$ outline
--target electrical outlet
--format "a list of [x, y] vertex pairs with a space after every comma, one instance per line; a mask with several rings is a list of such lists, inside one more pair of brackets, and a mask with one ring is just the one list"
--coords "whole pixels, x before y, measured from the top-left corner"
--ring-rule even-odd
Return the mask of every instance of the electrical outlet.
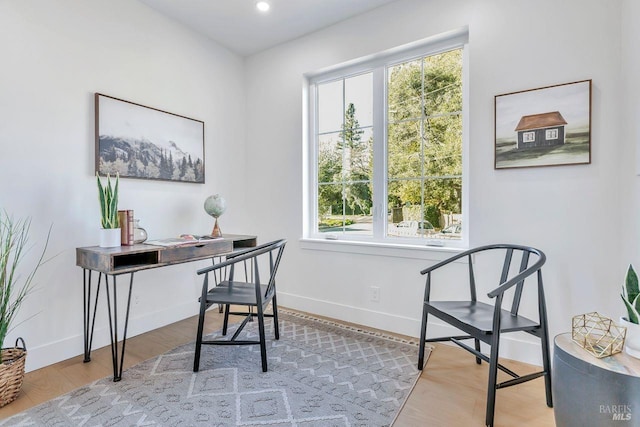
[[373, 302], [379, 302], [380, 300], [380, 288], [375, 286], [371, 286], [370, 289], [370, 300]]
[[134, 294], [133, 297], [133, 306], [138, 306], [140, 303], [140, 296]]

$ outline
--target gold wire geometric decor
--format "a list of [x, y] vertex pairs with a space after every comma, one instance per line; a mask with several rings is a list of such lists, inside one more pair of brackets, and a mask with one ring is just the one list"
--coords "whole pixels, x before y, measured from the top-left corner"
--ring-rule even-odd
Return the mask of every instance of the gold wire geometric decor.
[[612, 319], [602, 316], [596, 312], [592, 312], [572, 317], [572, 340], [596, 357], [601, 358], [613, 355], [622, 351], [626, 335], [626, 327], [617, 325]]

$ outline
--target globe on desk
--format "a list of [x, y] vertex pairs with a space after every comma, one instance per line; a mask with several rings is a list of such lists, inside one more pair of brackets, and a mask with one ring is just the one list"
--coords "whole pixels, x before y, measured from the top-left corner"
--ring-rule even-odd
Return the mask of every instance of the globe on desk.
[[218, 225], [218, 217], [224, 213], [226, 209], [226, 203], [225, 199], [218, 194], [207, 197], [204, 203], [204, 208], [207, 213], [208, 214], [215, 218], [215, 222], [214, 227], [211, 234], [212, 237], [221, 237], [222, 235], [221, 231]]

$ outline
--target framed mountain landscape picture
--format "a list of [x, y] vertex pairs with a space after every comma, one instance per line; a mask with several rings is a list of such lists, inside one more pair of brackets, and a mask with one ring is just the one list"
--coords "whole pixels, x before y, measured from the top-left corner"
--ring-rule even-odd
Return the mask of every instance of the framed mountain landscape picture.
[[591, 79], [505, 94], [495, 96], [495, 169], [561, 165], [584, 164], [591, 163]]
[[96, 172], [102, 175], [110, 174], [124, 177], [196, 183], [204, 183], [204, 122], [95, 92], [95, 123], [96, 149], [95, 164]]

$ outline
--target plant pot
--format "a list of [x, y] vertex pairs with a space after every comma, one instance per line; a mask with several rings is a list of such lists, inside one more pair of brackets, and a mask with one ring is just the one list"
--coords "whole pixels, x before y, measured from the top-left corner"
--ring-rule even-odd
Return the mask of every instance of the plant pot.
[[112, 229], [100, 229], [100, 242], [99, 246], [104, 248], [117, 247], [121, 245], [121, 228], [114, 228]]
[[[14, 348], [4, 348], [0, 350], [2, 354], [2, 363], [0, 363], [0, 407], [4, 406], [16, 399], [21, 389], [24, 377], [26, 354], [26, 346], [22, 338], [18, 338]], [[22, 343], [22, 347], [17, 347], [20, 340]]]
[[628, 329], [627, 330], [624, 347], [625, 353], [635, 358], [640, 358], [640, 325], [633, 323], [629, 322], [626, 318], [622, 317], [620, 319], [620, 324]]

